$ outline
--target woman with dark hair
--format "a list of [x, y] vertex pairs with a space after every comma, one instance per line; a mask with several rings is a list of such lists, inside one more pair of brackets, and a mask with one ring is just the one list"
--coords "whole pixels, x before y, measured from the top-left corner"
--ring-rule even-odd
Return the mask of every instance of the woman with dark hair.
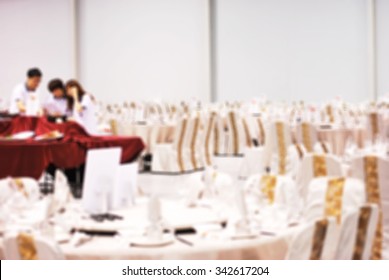
[[85, 91], [79, 82], [75, 80], [69, 80], [66, 84], [65, 88], [68, 99], [67, 109], [69, 114], [74, 120], [83, 125], [86, 130], [91, 134], [95, 134], [97, 130], [97, 122], [95, 105], [95, 101], [93, 96]]
[[66, 117], [67, 111], [67, 96], [65, 92], [65, 88], [64, 84], [61, 79], [56, 78], [49, 81], [48, 85], [48, 89], [51, 94], [46, 101], [44, 107], [44, 111], [48, 118], [53, 120], [62, 119]]

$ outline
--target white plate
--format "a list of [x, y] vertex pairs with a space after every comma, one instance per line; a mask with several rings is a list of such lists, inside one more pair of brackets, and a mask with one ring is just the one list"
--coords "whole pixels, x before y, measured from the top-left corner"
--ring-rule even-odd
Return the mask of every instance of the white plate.
[[162, 238], [160, 239], [150, 239], [150, 238], [146, 236], [142, 236], [138, 238], [131, 239], [130, 246], [147, 247], [157, 247], [166, 246], [172, 244], [174, 241], [174, 236], [171, 234], [163, 234]]
[[231, 239], [235, 240], [242, 239], [253, 239], [258, 237], [260, 235], [257, 233], [236, 233], [231, 235]]
[[70, 235], [72, 234], [67, 233], [63, 232], [65, 233], [56, 233], [55, 236], [55, 241], [58, 243], [65, 243], [70, 241], [72, 236]]
[[53, 137], [47, 137], [47, 135], [46, 134], [40, 135], [35, 137], [34, 140], [38, 141], [49, 140], [54, 140], [63, 138], [64, 135], [61, 133], [59, 133], [59, 134]]
[[1, 138], [1, 140], [9, 141], [16, 140], [25, 140], [30, 138], [34, 136], [34, 131], [24, 131], [22, 132], [16, 133], [12, 135], [8, 138], [4, 137]]

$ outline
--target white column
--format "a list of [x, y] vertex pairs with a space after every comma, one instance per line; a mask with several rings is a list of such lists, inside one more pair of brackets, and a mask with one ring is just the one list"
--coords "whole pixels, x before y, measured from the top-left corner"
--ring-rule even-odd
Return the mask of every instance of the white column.
[[209, 67], [210, 65], [209, 72], [210, 94], [210, 98], [211, 102], [216, 102], [218, 98], [217, 93], [217, 24], [217, 17], [216, 19], [217, 8], [216, 4], [217, 0], [209, 0], [209, 24], [208, 22], [209, 28]]
[[74, 79], [78, 79], [79, 77], [79, 42], [78, 33], [79, 35], [78, 26], [78, 0], [69, 0], [70, 10], [70, 26], [71, 30], [70, 35], [70, 43], [72, 62], [72, 74]]
[[369, 96], [372, 100], [377, 101], [377, 57], [376, 34], [376, 0], [367, 0], [367, 16], [368, 32], [367, 36], [368, 40], [368, 70], [369, 92]]

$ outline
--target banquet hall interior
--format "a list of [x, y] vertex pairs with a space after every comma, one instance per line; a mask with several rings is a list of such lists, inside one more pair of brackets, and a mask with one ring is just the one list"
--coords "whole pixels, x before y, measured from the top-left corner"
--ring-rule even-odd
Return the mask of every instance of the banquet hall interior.
[[0, 0], [0, 259], [116, 260], [389, 260], [389, 0], [143, 0]]

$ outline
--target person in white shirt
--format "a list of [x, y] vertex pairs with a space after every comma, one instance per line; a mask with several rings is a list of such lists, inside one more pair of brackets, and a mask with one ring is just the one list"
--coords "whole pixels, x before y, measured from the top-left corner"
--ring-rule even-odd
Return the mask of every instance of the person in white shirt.
[[52, 79], [48, 84], [48, 89], [51, 94], [46, 101], [44, 108], [44, 112], [49, 118], [53, 119], [64, 118], [67, 114], [67, 107], [68, 99], [65, 90], [64, 84], [61, 79]]
[[96, 134], [97, 130], [97, 126], [96, 107], [95, 100], [93, 96], [85, 91], [80, 84], [80, 83], [75, 80], [71, 80], [66, 83], [66, 93], [68, 97], [68, 105], [67, 109], [72, 119], [73, 119], [83, 126], [89, 134]]
[[27, 71], [27, 78], [26, 82], [15, 87], [11, 97], [10, 103], [9, 114], [15, 115], [38, 116], [42, 114], [39, 99], [39, 93], [37, 89], [41, 81], [42, 73], [38, 68], [32, 68]]

